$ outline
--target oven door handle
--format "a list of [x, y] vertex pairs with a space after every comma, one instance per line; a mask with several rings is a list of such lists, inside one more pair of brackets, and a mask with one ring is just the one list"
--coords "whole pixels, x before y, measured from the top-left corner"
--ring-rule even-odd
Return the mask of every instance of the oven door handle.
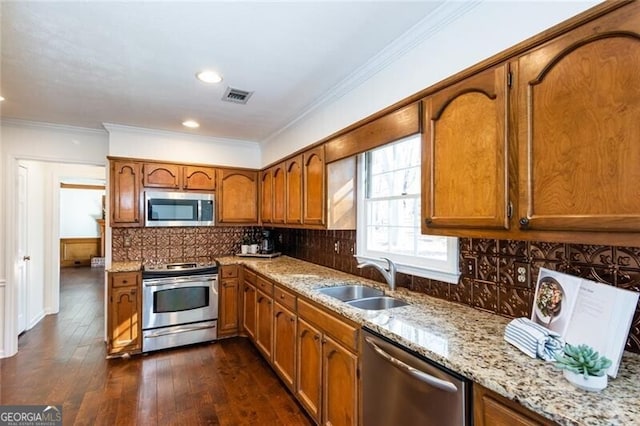
[[197, 278], [189, 277], [191, 278], [177, 278], [165, 281], [155, 280], [143, 280], [144, 286], [149, 287], [161, 287], [166, 286], [169, 288], [174, 288], [186, 283], [193, 282], [206, 282], [217, 281], [217, 277]]
[[156, 338], [168, 335], [177, 334], [185, 332], [195, 331], [205, 329], [211, 328], [215, 328], [217, 325], [206, 324], [208, 325], [196, 325], [181, 327], [177, 329], [175, 327], [171, 330], [167, 330], [163, 331], [162, 330], [149, 333], [144, 336], [146, 338]]

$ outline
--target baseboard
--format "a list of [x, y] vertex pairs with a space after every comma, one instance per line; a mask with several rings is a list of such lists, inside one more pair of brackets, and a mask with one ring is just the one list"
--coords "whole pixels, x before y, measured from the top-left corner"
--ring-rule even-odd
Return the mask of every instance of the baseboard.
[[37, 315], [35, 319], [31, 321], [27, 329], [29, 330], [31, 329], [41, 321], [45, 316], [46, 315], [44, 310]]

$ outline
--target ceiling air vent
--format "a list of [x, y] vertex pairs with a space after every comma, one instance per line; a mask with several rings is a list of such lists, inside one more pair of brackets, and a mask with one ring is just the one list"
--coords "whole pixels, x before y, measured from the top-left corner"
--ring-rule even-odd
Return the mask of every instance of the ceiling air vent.
[[242, 104], [246, 104], [248, 100], [254, 92], [245, 91], [229, 87], [228, 86], [222, 98], [223, 102], [224, 101]]

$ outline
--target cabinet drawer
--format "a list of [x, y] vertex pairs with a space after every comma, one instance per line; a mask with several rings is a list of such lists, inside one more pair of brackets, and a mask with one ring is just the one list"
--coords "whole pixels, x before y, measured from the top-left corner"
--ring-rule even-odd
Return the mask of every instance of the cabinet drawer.
[[244, 274], [244, 280], [254, 285], [256, 284], [256, 279], [257, 277], [255, 273], [246, 268], [244, 270], [243, 276]]
[[125, 272], [121, 273], [111, 273], [111, 283], [112, 287], [138, 286], [140, 282], [139, 281], [140, 274], [137, 272]]
[[261, 290], [261, 291], [267, 295], [272, 296], [273, 292], [273, 284], [265, 279], [261, 277], [258, 276], [256, 282], [256, 287]]
[[274, 297], [275, 301], [284, 306], [294, 311], [296, 310], [296, 296], [276, 286], [274, 290]]
[[238, 274], [238, 269], [236, 265], [231, 265], [227, 266], [223, 266], [221, 269], [221, 278], [237, 278]]
[[359, 329], [343, 321], [337, 317], [321, 310], [303, 300], [298, 300], [298, 315], [306, 320], [315, 324], [324, 332], [328, 334], [351, 350], [357, 352], [358, 333]]

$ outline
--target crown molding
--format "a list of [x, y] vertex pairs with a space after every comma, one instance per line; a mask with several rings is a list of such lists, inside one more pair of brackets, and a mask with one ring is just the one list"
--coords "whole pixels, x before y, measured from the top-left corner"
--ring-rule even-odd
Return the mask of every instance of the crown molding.
[[53, 123], [28, 120], [6, 117], [0, 117], [0, 126], [7, 125], [18, 127], [28, 127], [45, 129], [50, 130], [79, 132], [97, 134], [106, 136], [107, 132], [102, 129], [97, 129], [66, 125]]
[[431, 13], [426, 16], [389, 44], [373, 57], [324, 94], [302, 109], [301, 113], [297, 115], [284, 126], [259, 142], [265, 143], [270, 141], [319, 108], [342, 97], [362, 84], [399, 59], [418, 45], [438, 34], [444, 28], [469, 12], [486, 0], [472, 0], [468, 1], [445, 1]]
[[253, 148], [260, 145], [258, 141], [250, 141], [238, 139], [225, 138], [197, 135], [186, 133], [173, 131], [153, 129], [139, 127], [112, 123], [102, 123], [102, 125], [109, 134], [117, 132], [141, 134], [153, 136], [177, 137], [198, 142], [216, 143], [230, 145], [237, 147], [241, 145]]

